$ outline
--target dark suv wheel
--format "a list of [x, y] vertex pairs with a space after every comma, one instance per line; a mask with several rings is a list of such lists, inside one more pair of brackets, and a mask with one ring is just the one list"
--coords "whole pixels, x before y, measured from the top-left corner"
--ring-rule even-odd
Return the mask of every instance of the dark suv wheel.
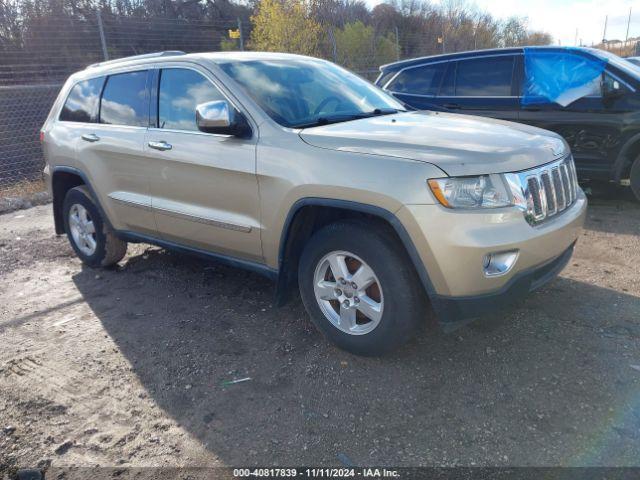
[[638, 157], [632, 166], [630, 174], [630, 181], [632, 190], [637, 200], [640, 201], [640, 157]]
[[411, 338], [427, 313], [423, 294], [420, 282], [407, 256], [392, 233], [378, 223], [368, 223], [357, 221], [345, 221], [328, 225], [317, 232], [304, 248], [299, 266], [299, 285], [303, 302], [313, 322], [322, 333], [341, 348], [360, 355], [381, 355], [396, 348]]
[[64, 226], [70, 243], [79, 258], [87, 265], [93, 267], [106, 267], [114, 264], [121, 260], [126, 253], [127, 243], [116, 237], [114, 233], [104, 221], [89, 192], [85, 186], [79, 186], [69, 190], [66, 195], [63, 204]]

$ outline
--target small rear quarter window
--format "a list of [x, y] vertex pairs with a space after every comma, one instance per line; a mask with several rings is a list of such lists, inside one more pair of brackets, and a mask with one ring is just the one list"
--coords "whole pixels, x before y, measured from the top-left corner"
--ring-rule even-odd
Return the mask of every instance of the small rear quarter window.
[[72, 88], [61, 111], [59, 119], [63, 121], [93, 123], [97, 122], [99, 100], [104, 82], [104, 77], [91, 79], [79, 82]]

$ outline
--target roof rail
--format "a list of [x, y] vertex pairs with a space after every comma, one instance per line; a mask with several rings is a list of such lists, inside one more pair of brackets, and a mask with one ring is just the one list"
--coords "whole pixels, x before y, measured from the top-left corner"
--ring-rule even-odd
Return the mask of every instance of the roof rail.
[[124, 62], [135, 60], [159, 57], [170, 56], [187, 55], [182, 51], [177, 50], [173, 51], [164, 51], [145, 54], [131, 56], [95, 63], [90, 65], [85, 68], [94, 68], [100, 66], [111, 65]]

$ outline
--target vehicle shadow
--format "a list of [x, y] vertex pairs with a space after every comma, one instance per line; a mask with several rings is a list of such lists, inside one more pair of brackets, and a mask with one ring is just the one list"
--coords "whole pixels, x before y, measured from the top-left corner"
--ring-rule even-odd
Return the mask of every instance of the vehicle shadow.
[[[280, 310], [272, 306], [273, 286], [257, 275], [150, 247], [144, 254], [129, 257], [121, 268], [96, 276], [95, 270], [84, 269], [73, 277], [75, 284], [131, 366], [154, 402], [227, 465], [338, 465], [351, 462], [357, 465], [484, 465], [631, 464], [638, 461], [638, 432], [640, 413], [637, 405], [629, 418], [627, 399], [639, 391], [638, 374], [619, 353], [627, 347], [638, 350], [640, 298], [561, 277], [514, 310], [469, 325], [449, 334], [426, 333], [400, 351], [384, 358], [362, 358], [340, 351], [324, 341], [309, 322], [298, 299]], [[602, 429], [614, 429], [615, 435], [601, 445]], [[251, 377], [249, 381], [225, 386], [224, 381]]]

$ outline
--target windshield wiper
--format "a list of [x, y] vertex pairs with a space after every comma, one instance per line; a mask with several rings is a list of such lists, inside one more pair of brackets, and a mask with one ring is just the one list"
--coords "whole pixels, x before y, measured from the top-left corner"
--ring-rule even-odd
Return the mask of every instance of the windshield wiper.
[[399, 110], [390, 108], [384, 109], [377, 108], [369, 112], [362, 112], [350, 114], [339, 114], [331, 116], [325, 116], [319, 117], [310, 122], [292, 125], [291, 128], [307, 128], [343, 122], [377, 116], [395, 114], [402, 110]]

